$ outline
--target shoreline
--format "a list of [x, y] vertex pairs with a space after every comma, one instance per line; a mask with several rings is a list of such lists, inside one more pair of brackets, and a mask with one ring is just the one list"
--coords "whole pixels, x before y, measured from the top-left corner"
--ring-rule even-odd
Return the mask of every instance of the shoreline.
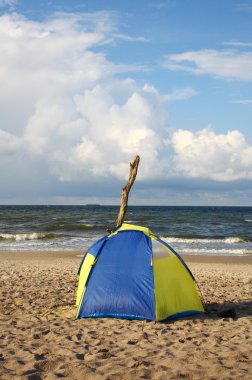
[[[72, 250], [23, 250], [25, 251], [11, 250], [0, 250], [0, 258], [17, 259], [44, 259], [48, 260], [48, 258], [53, 259], [59, 258], [64, 259], [75, 258], [80, 261], [85, 252], [85, 249], [74, 249]], [[223, 255], [218, 256], [216, 255], [197, 255], [183, 254], [179, 256], [181, 256], [185, 262], [194, 263], [198, 263], [235, 264], [252, 265], [252, 255], [239, 255], [241, 256]]]

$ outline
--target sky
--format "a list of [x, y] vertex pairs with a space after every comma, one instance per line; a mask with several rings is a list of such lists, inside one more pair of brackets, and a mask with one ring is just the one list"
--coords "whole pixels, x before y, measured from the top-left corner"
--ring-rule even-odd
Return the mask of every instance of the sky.
[[252, 0], [130, 0], [126, 1], [108, 0], [56, 0], [52, 1], [12, 0], [0, 0], [0, 204], [80, 204], [95, 203], [111, 205], [120, 203], [121, 191], [129, 176], [129, 164], [138, 153], [141, 159], [136, 181], [131, 191], [129, 205], [189, 205], [252, 206]]

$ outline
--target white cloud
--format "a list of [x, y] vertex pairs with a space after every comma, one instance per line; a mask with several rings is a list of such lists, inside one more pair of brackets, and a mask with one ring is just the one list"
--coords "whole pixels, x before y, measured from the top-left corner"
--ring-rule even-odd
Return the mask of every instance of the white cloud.
[[[210, 178], [219, 181], [227, 181], [241, 178], [252, 179], [251, 168], [251, 149], [240, 132], [234, 131], [219, 136], [209, 129], [194, 133], [184, 130], [175, 131], [170, 138], [169, 121], [165, 105], [167, 101], [186, 99], [197, 94], [193, 88], [180, 89], [163, 97], [150, 83], [140, 87], [132, 78], [120, 79], [118, 73], [128, 74], [131, 70], [143, 68], [124, 65], [118, 66], [109, 61], [105, 54], [98, 51], [98, 47], [109, 42], [116, 29], [114, 19], [104, 12], [100, 12], [90, 15], [57, 15], [44, 22], [33, 22], [17, 14], [1, 16], [0, 21], [0, 42], [1, 48], [0, 73], [0, 154], [1, 170], [6, 172], [5, 162], [12, 171], [9, 176], [10, 182], [18, 169], [18, 178], [26, 178], [27, 186], [36, 178], [43, 177], [44, 187], [53, 177], [63, 182], [78, 181], [89, 181], [115, 177], [121, 179], [127, 177], [129, 168], [128, 163], [137, 153], [141, 155], [141, 168], [138, 179], [165, 179], [175, 176]], [[18, 166], [14, 160], [10, 165], [10, 160], [13, 155], [23, 156]]]
[[27, 152], [47, 163], [50, 172], [63, 181], [80, 180], [99, 175], [103, 176], [112, 175], [122, 178], [128, 174], [128, 162], [136, 153], [140, 152], [144, 163], [141, 177], [146, 177], [155, 166], [164, 146], [162, 135], [167, 127], [167, 116], [164, 106], [165, 99], [153, 88], [147, 85], [140, 89], [132, 79], [117, 79], [117, 74], [142, 68], [125, 65], [115, 65], [107, 59], [104, 54], [92, 51], [93, 48], [108, 42], [115, 29], [113, 17], [111, 23], [108, 14], [100, 12], [92, 15], [85, 14], [81, 16], [60, 14], [44, 22], [34, 22], [16, 14], [2, 16], [0, 26], [0, 41], [3, 53], [0, 63], [0, 105], [1, 124], [5, 131], [21, 138]]
[[235, 100], [231, 102], [234, 104], [249, 105], [251, 105], [252, 103], [252, 99], [241, 99], [239, 100]]
[[252, 179], [252, 146], [248, 145], [242, 133], [236, 130], [228, 132], [227, 134], [216, 134], [210, 127], [194, 133], [187, 130], [179, 130], [173, 134], [171, 141], [175, 153], [174, 160], [174, 169], [177, 174], [184, 175], [189, 177], [206, 178], [222, 182], [243, 179]]
[[6, 156], [16, 156], [21, 152], [23, 151], [24, 147], [24, 143], [23, 139], [16, 136], [12, 134], [0, 129], [0, 149], [1, 155]]
[[117, 40], [121, 40], [127, 42], [148, 42], [148, 39], [144, 38], [146, 37], [136, 36], [131, 36], [119, 33], [115, 33], [114, 36]]
[[172, 70], [189, 72], [196, 75], [209, 75], [228, 80], [248, 81], [252, 80], [252, 51], [241, 51], [225, 50], [221, 51], [215, 50], [200, 50], [198, 51], [190, 51], [179, 54], [174, 54], [166, 56], [163, 65], [168, 69]]
[[173, 101], [181, 100], [185, 100], [197, 95], [198, 93], [196, 90], [190, 87], [186, 87], [186, 88], [181, 89], [173, 91], [173, 92], [165, 96], [165, 99], [170, 102]]
[[18, 0], [0, 0], [0, 7], [4, 6], [8, 6], [13, 7], [17, 4]]
[[[166, 116], [157, 96], [140, 89], [133, 91], [131, 81], [117, 81], [113, 79], [109, 84], [97, 85], [92, 89], [85, 90], [83, 94], [76, 94], [69, 105], [64, 99], [49, 99], [39, 102], [25, 129], [25, 139], [32, 153], [46, 158], [52, 171], [60, 178], [65, 180], [87, 178], [91, 175], [114, 175], [120, 178], [125, 177], [128, 173], [128, 162], [136, 153], [141, 152], [143, 161], [147, 161], [142, 170], [142, 177], [147, 176], [155, 164], [163, 144], [161, 136], [153, 127], [154, 120], [158, 122], [159, 129], [166, 126]], [[159, 117], [155, 114], [160, 108]]]
[[231, 41], [223, 43], [223, 45], [238, 47], [247, 47], [252, 48], [252, 42], [236, 41]]

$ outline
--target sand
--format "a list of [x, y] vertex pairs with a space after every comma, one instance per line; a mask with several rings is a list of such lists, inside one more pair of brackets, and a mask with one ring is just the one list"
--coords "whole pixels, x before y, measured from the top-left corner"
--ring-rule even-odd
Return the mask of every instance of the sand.
[[[208, 314], [162, 323], [113, 319], [90, 319], [74, 320], [75, 291], [77, 282], [76, 271], [80, 262], [79, 252], [30, 252], [20, 253], [0, 252], [0, 379], [83, 379], [165, 379], [252, 379], [252, 305], [251, 301], [252, 287], [252, 257], [225, 258], [193, 257], [184, 257], [198, 282], [207, 307]], [[218, 316], [220, 312], [231, 308], [236, 314], [235, 318]]]

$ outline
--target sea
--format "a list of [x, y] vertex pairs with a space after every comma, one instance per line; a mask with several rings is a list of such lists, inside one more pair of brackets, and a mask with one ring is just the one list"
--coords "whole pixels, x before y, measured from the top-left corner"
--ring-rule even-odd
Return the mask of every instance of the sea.
[[[156, 234], [174, 248], [179, 254], [202, 255], [240, 256], [252, 254], [252, 207], [219, 207], [161, 206], [128, 206], [125, 222], [149, 227], [152, 232]], [[29, 251], [40, 250], [46, 251], [71, 250], [76, 249], [85, 251], [88, 247], [115, 227], [115, 220], [119, 210], [119, 206], [104, 206], [96, 205], [68, 206], [0, 206], [0, 251]]]

